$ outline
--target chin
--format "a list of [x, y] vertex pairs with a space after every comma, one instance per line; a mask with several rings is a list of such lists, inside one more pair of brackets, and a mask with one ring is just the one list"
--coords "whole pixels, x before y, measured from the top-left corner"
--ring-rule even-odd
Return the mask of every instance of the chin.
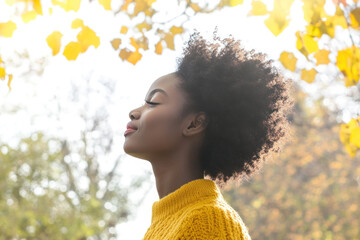
[[126, 154], [136, 158], [142, 159], [146, 160], [144, 156], [142, 156], [144, 155], [138, 152], [134, 149], [133, 149], [129, 146], [125, 145], [127, 144], [125, 142], [123, 146], [124, 151]]
[[125, 142], [123, 146], [123, 149], [126, 154], [131, 155], [132, 155], [134, 151], [131, 149], [131, 146], [127, 146], [129, 145]]

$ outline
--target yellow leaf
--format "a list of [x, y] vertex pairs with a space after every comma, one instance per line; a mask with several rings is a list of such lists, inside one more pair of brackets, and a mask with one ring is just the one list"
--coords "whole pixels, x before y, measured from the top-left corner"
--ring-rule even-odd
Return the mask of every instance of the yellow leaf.
[[21, 15], [22, 19], [25, 23], [27, 23], [35, 19], [37, 15], [38, 14], [34, 11], [28, 11], [30, 12], [26, 12]]
[[347, 126], [349, 130], [349, 134], [351, 134], [352, 131], [359, 127], [360, 127], [359, 124], [360, 118], [358, 119], [353, 118], [353, 119], [350, 120], [347, 124]]
[[63, 54], [68, 60], [76, 60], [76, 59], [82, 50], [82, 46], [79, 42], [75, 42], [71, 41], [73, 42], [68, 43], [65, 47]]
[[350, 14], [351, 26], [356, 29], [357, 28], [360, 26], [360, 7], [353, 9]]
[[13, 77], [12, 73], [11, 75], [10, 73], [8, 76], [8, 84], [7, 84], [10, 91], [11, 91], [11, 84]]
[[49, 35], [46, 39], [48, 46], [52, 49], [53, 55], [54, 56], [59, 52], [61, 45], [61, 39], [63, 35], [58, 31], [54, 31], [53, 33]]
[[183, 28], [181, 27], [172, 26], [170, 29], [170, 32], [174, 35], [178, 34], [183, 33]]
[[306, 27], [306, 32], [310, 35], [314, 37], [318, 37], [320, 38], [324, 32], [323, 32], [321, 28], [320, 29], [317, 25], [309, 24]]
[[336, 8], [335, 16], [327, 16], [329, 21], [331, 21], [333, 24], [334, 25], [340, 26], [345, 29], [349, 28], [348, 27], [346, 20], [346, 19], [342, 10], [338, 5]]
[[272, 12], [269, 17], [265, 20], [265, 24], [272, 33], [276, 36], [277, 36], [288, 26], [289, 22], [289, 20], [285, 18], [284, 19], [281, 15], [277, 15]]
[[104, 8], [106, 10], [111, 10], [111, 0], [97, 0], [99, 1], [99, 5], [100, 3]]
[[265, 15], [268, 13], [266, 4], [265, 4], [261, 1], [255, 0], [253, 1], [252, 2], [252, 9], [249, 14], [250, 15], [256, 16]]
[[163, 48], [161, 43], [161, 39], [155, 46], [155, 53], [160, 55], [162, 52]]
[[141, 48], [145, 50], [146, 50], [150, 49], [148, 47], [148, 39], [144, 34], [142, 37], [136, 40], [137, 45], [138, 43], [139, 48]]
[[66, 11], [70, 11], [72, 10], [76, 12], [79, 10], [80, 6], [81, 0], [52, 0], [52, 4], [55, 5], [57, 5], [64, 9]]
[[350, 132], [357, 128], [358, 126], [359, 128], [359, 124], [358, 121], [360, 121], [360, 117], [359, 119], [351, 119], [347, 124], [348, 128]]
[[291, 5], [293, 4], [294, 0], [285, 0], [287, 1], [281, 0], [274, 0], [274, 7], [272, 11], [270, 12], [270, 16], [265, 20], [265, 24], [274, 35], [277, 36], [289, 25], [289, 17]]
[[315, 69], [311, 69], [309, 70], [303, 69], [301, 72], [301, 79], [307, 81], [305, 82], [312, 83], [315, 79], [315, 78], [317, 71]]
[[347, 23], [343, 12], [339, 6], [338, 7], [337, 5], [335, 14], [333, 16], [327, 15], [327, 14], [323, 12], [317, 17], [318, 21], [318, 22], [310, 24], [308, 25], [316, 25], [317, 27], [320, 31], [321, 32], [320, 36], [315, 35], [310, 32], [307, 32], [314, 37], [319, 37], [323, 34], [325, 33], [329, 35], [332, 38], [336, 37], [335, 36], [335, 28], [336, 26], [340, 26], [345, 29], [349, 28]]
[[146, 0], [136, 0], [135, 3], [135, 5], [133, 13], [131, 16], [134, 17], [132, 16], [137, 16], [140, 12], [144, 12], [148, 7], [147, 2], [144, 1]]
[[321, 21], [321, 17], [325, 14], [324, 8], [325, 2], [325, 0], [315, 0], [317, 1], [311, 0], [303, 0], [304, 3], [303, 8], [304, 18], [308, 23], [315, 24], [320, 21]]
[[243, 0], [230, 0], [229, 2], [229, 6], [234, 7], [232, 6], [236, 6], [243, 3]]
[[4, 79], [5, 78], [6, 74], [5, 68], [1, 67], [0, 68], [0, 79]]
[[322, 21], [318, 24], [320, 24], [320, 30], [322, 33], [326, 33], [327, 34], [332, 38], [336, 37], [335, 36], [335, 28], [334, 21], [336, 20], [329, 18], [328, 18], [326, 22], [322, 22]]
[[192, 3], [191, 1], [190, 6], [195, 12], [197, 12], [201, 10], [201, 9], [199, 5], [195, 3]]
[[121, 4], [120, 10], [126, 12], [128, 9], [129, 4], [132, 3], [132, 0], [124, 0], [122, 6]]
[[93, 30], [88, 27], [84, 26], [77, 36], [77, 38], [80, 44], [81, 44], [82, 49], [81, 53], [85, 52], [88, 48], [88, 47], [92, 45], [96, 48], [100, 45], [100, 39]]
[[360, 75], [360, 48], [358, 48], [354, 46], [350, 47], [352, 48], [343, 49], [345, 50], [338, 51], [337, 62], [336, 64], [339, 69], [344, 75], [346, 77], [347, 77], [350, 84], [354, 85], [359, 81]]
[[126, 34], [128, 30], [129, 29], [125, 26], [122, 26], [121, 30], [120, 31], [121, 34]]
[[308, 58], [308, 54], [318, 51], [318, 44], [313, 38], [310, 34], [301, 34], [298, 30], [296, 33], [297, 39], [296, 46], [299, 51], [307, 58]]
[[351, 157], [355, 157], [357, 149], [356, 146], [355, 146], [351, 144], [345, 144], [345, 148], [347, 152]]
[[303, 42], [301, 34], [298, 30], [296, 33], [297, 40], [296, 45], [296, 46], [299, 51], [308, 59], [308, 53], [303, 44]]
[[122, 60], [124, 60], [128, 58], [130, 56], [131, 52], [126, 49], [121, 49], [119, 55]]
[[295, 0], [285, 0], [287, 1], [281, 0], [274, 0], [274, 11], [279, 13], [282, 14], [288, 15], [290, 13], [290, 9], [292, 5]]
[[174, 44], [174, 36], [171, 34], [169, 33], [165, 35], [164, 40], [166, 43], [168, 48], [173, 50], [175, 49]]
[[12, 37], [13, 33], [16, 29], [17, 28], [16, 24], [12, 21], [9, 21], [5, 23], [0, 23], [0, 36], [5, 37]]
[[355, 128], [351, 131], [349, 139], [350, 143], [354, 145], [359, 148], [360, 148], [360, 127], [357, 127]]
[[359, 119], [351, 119], [348, 123], [344, 124], [341, 124], [340, 135], [340, 140], [344, 143], [348, 142], [349, 141], [348, 137], [349, 138], [351, 132], [358, 127], [359, 127], [358, 121], [360, 121], [360, 117]]
[[36, 12], [36, 13], [41, 15], [43, 14], [42, 9], [41, 3], [40, 0], [34, 0], [33, 3], [33, 7]]
[[351, 79], [346, 76], [345, 75], [343, 80], [345, 83], [345, 87], [349, 87], [354, 86], [358, 83], [357, 82]]
[[130, 44], [135, 47], [136, 51], [138, 51], [139, 47], [139, 46], [136, 41], [132, 36], [130, 39]]
[[83, 27], [85, 26], [82, 19], [76, 18], [78, 19], [73, 20], [71, 27], [71, 28], [75, 29], [78, 28]]
[[121, 44], [121, 39], [115, 38], [117, 39], [113, 39], [111, 42], [112, 45], [115, 50], [117, 50], [118, 49], [120, 44]]
[[156, 12], [153, 8], [150, 8], [146, 9], [144, 13], [145, 13], [145, 17], [146, 16], [152, 17], [157, 11]]
[[296, 67], [297, 58], [295, 57], [293, 53], [285, 52], [285, 51], [280, 54], [280, 58], [279, 59], [283, 66], [291, 71], [295, 71]]
[[155, 2], [157, 1], [155, 0], [146, 0], [148, 6], [150, 6]]
[[127, 57], [127, 61], [133, 64], [134, 65], [141, 59], [142, 55], [142, 54], [137, 51], [136, 52], [132, 52], [128, 58]]
[[324, 64], [328, 64], [330, 61], [328, 56], [330, 52], [330, 51], [322, 49], [318, 51], [314, 54], [315, 59], [317, 60], [316, 65]]
[[151, 25], [145, 21], [137, 25], [136, 26], [137, 29], [138, 27], [139, 31], [143, 32], [143, 29], [146, 29], [148, 32], [152, 27], [152, 25]]
[[350, 156], [354, 157], [358, 148], [360, 147], [359, 140], [360, 128], [359, 124], [360, 118], [356, 119], [352, 119], [346, 124], [341, 124], [340, 126], [340, 130], [339, 134], [341, 142], [345, 145], [345, 148], [347, 152], [348, 152]]
[[307, 34], [306, 34], [302, 37], [302, 41], [304, 45], [304, 46], [309, 54], [319, 50], [318, 48], [318, 44], [313, 38], [313, 37]]

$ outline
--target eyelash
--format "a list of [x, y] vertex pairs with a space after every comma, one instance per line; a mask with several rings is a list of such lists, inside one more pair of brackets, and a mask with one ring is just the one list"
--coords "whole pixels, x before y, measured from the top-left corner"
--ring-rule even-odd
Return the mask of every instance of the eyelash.
[[156, 103], [144, 100], [145, 102], [151, 105], [158, 105], [160, 103]]

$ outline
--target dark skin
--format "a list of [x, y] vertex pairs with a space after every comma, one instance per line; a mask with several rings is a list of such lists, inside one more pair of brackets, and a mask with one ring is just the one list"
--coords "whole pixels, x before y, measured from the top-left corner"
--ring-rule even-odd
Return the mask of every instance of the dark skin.
[[[181, 111], [186, 101], [186, 94], [177, 86], [180, 80], [176, 74], [172, 73], [161, 77], [152, 83], [146, 96], [145, 100], [160, 104], [154, 105], [146, 103], [142, 106], [129, 112], [130, 121], [139, 129], [126, 135], [123, 147], [125, 152], [134, 157], [147, 160], [151, 163], [155, 177], [157, 190], [160, 199], [173, 192], [185, 184], [191, 181], [204, 178], [200, 167], [199, 154], [199, 149], [203, 140], [206, 124], [205, 120], [206, 116], [204, 112], [190, 113], [185, 116], [180, 117]], [[151, 91], [155, 89], [163, 89], [167, 94], [160, 92], [150, 95]]]

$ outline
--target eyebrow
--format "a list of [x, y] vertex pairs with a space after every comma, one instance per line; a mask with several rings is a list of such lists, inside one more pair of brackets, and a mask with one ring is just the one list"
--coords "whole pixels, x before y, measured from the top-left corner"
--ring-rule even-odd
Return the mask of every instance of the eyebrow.
[[155, 89], [151, 91], [148, 97], [149, 97], [149, 98], [157, 92], [161, 92], [162, 93], [166, 96], [168, 97], [168, 94], [162, 89]]

